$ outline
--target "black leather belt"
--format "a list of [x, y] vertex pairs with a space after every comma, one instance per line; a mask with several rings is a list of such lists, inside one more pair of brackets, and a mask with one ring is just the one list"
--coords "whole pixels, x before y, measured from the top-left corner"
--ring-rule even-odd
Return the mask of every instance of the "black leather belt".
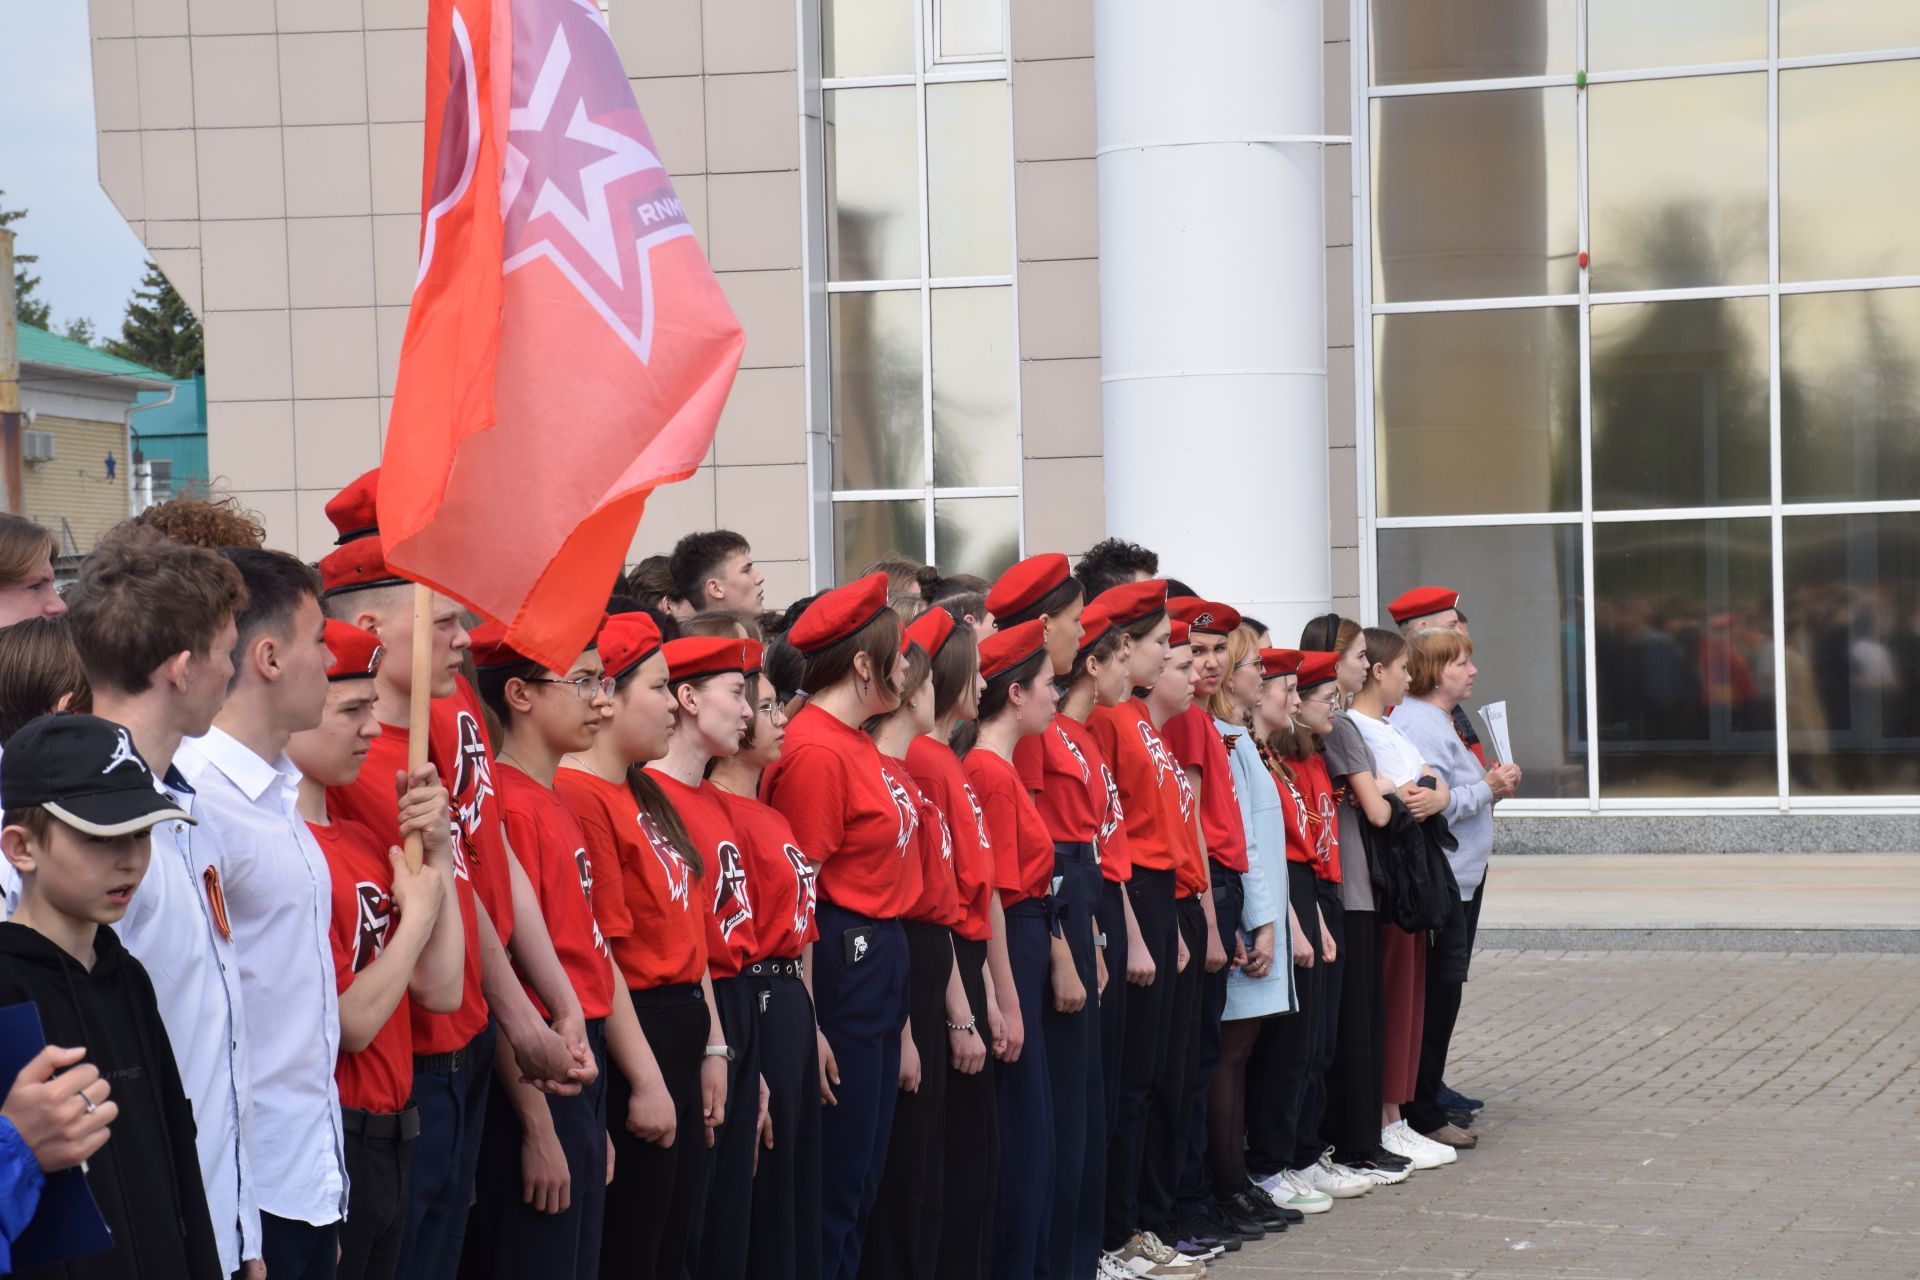
[[418, 1108], [410, 1103], [402, 1111], [395, 1113], [381, 1113], [342, 1105], [341, 1109], [343, 1131], [348, 1136], [360, 1137], [368, 1141], [394, 1142], [411, 1141], [421, 1132]]
[[803, 978], [803, 968], [801, 960], [797, 958], [772, 959], [745, 966], [741, 972], [742, 976], [780, 976], [798, 980]]

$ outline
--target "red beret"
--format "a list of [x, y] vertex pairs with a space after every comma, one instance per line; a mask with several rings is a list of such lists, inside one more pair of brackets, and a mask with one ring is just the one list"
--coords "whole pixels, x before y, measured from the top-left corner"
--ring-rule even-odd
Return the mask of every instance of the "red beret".
[[1077, 647], [1076, 653], [1083, 653], [1089, 650], [1116, 627], [1109, 608], [1101, 604], [1095, 603], [1086, 606], [1080, 617], [1083, 633]]
[[1125, 626], [1158, 611], [1165, 611], [1167, 583], [1163, 580], [1155, 579], [1118, 585], [1102, 593], [1093, 602], [1107, 607], [1114, 626]]
[[1188, 624], [1176, 618], [1171, 621], [1169, 635], [1167, 643], [1169, 647], [1176, 647], [1189, 645], [1191, 641], [1190, 628]]
[[1241, 619], [1237, 611], [1229, 606], [1192, 597], [1182, 597], [1168, 602], [1168, 610], [1176, 620], [1186, 624], [1190, 631], [1226, 636], [1239, 627]]
[[665, 643], [663, 650], [668, 663], [670, 681], [675, 682], [728, 673], [747, 674], [759, 670], [762, 646], [757, 641], [735, 637], [713, 637], [695, 636], [678, 638]]
[[1300, 654], [1300, 664], [1298, 676], [1298, 687], [1303, 690], [1332, 681], [1336, 678], [1336, 670], [1340, 655], [1336, 652], [1324, 651], [1308, 651]]
[[803, 655], [811, 655], [861, 631], [887, 610], [888, 578], [882, 571], [821, 594], [807, 608], [787, 633], [787, 640]]
[[323, 638], [333, 659], [327, 674], [329, 681], [371, 678], [377, 674], [384, 651], [378, 637], [371, 632], [334, 619], [326, 619]]
[[1300, 651], [1289, 649], [1260, 649], [1259, 654], [1262, 665], [1263, 679], [1267, 679], [1296, 674], [1301, 668], [1303, 656]]
[[527, 656], [514, 649], [507, 641], [506, 628], [502, 623], [488, 619], [470, 631], [471, 643], [471, 654], [475, 667], [479, 669], [508, 666], [531, 661]]
[[595, 646], [601, 655], [607, 675], [616, 680], [624, 678], [659, 650], [662, 644], [659, 628], [651, 616], [639, 611], [612, 615], [604, 621], [595, 639]]
[[1068, 580], [1071, 571], [1067, 557], [1059, 553], [1042, 553], [1020, 561], [1009, 568], [995, 581], [985, 600], [986, 610], [997, 619], [1011, 617], [1040, 603], [1048, 594]]
[[1045, 651], [1046, 618], [1036, 618], [995, 632], [980, 641], [980, 669], [982, 676], [990, 679]]
[[931, 658], [937, 656], [954, 632], [956, 624], [951, 614], [945, 608], [933, 604], [906, 626], [903, 637], [902, 653], [911, 645], [918, 644]]
[[1407, 591], [1389, 604], [1388, 611], [1396, 623], [1404, 624], [1414, 619], [1456, 609], [1461, 593], [1449, 588], [1436, 586], [1420, 586]]
[[404, 585], [407, 581], [389, 568], [384, 559], [384, 546], [376, 530], [342, 545], [322, 559], [318, 566], [322, 581], [323, 595], [329, 597], [357, 590], [392, 585]]
[[338, 532], [337, 544], [341, 545], [378, 532], [377, 512], [376, 508], [379, 467], [369, 471], [345, 487], [326, 504], [324, 511]]

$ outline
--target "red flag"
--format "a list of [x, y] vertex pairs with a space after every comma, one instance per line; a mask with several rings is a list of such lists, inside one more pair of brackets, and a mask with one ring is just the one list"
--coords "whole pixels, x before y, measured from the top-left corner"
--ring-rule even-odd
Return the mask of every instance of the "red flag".
[[707, 451], [745, 340], [693, 234], [641, 115], [597, 4], [589, 0], [431, 0], [428, 33], [428, 101], [420, 268], [403, 346], [381, 470], [378, 510], [388, 561], [398, 570], [506, 623], [513, 647], [558, 669], [574, 661], [594, 631], [651, 489], [691, 475]]

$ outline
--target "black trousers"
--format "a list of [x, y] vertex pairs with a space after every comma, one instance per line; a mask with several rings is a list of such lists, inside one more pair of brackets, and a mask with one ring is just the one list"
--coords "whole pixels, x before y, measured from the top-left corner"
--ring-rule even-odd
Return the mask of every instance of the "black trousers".
[[1295, 1014], [1263, 1020], [1248, 1070], [1248, 1172], [1256, 1179], [1264, 1179], [1293, 1165], [1299, 1143], [1299, 1126], [1306, 1079], [1313, 1056], [1321, 996], [1323, 967], [1319, 962], [1320, 941], [1313, 873], [1305, 863], [1288, 862], [1289, 901], [1316, 956], [1313, 966], [1295, 968], [1294, 978], [1299, 1007]]
[[[934, 1255], [934, 1274], [942, 1280], [985, 1280], [991, 1273], [1000, 1165], [999, 1127], [995, 1081], [997, 1065], [990, 1055], [983, 1070], [971, 1075], [950, 1073], [947, 1088], [947, 1135], [944, 1172], [945, 1202], [938, 1248]], [[989, 1039], [990, 1022], [985, 983], [986, 942], [954, 936], [954, 957], [971, 1013], [982, 1036]]]
[[340, 1257], [336, 1273], [340, 1280], [393, 1280], [404, 1230], [410, 1148], [419, 1123], [418, 1111], [410, 1105], [401, 1113], [375, 1113], [343, 1106], [344, 1158], [350, 1187], [348, 1215], [339, 1232]]
[[[1120, 1096], [1109, 1138], [1106, 1207], [1103, 1246], [1109, 1250], [1123, 1246], [1141, 1227], [1140, 1201], [1143, 1163], [1146, 1155], [1149, 1104], [1168, 1065], [1167, 1042], [1173, 1020], [1177, 930], [1174, 902], [1174, 872], [1135, 867], [1126, 888], [1144, 945], [1155, 961], [1155, 978], [1149, 986], [1128, 988], [1125, 995], [1124, 1037], [1120, 1061]], [[1125, 967], [1118, 970], [1124, 983]]]
[[1317, 1161], [1332, 1141], [1325, 1132], [1329, 1088], [1328, 1081], [1336, 1052], [1347, 952], [1344, 916], [1338, 885], [1318, 879], [1315, 886], [1319, 906], [1327, 932], [1331, 933], [1337, 957], [1331, 964], [1321, 961], [1321, 983], [1319, 1013], [1314, 1046], [1304, 1086], [1294, 1168], [1303, 1168]]
[[767, 1081], [774, 1146], [760, 1151], [753, 1181], [747, 1274], [754, 1280], [818, 1280], [820, 1263], [819, 1171], [821, 1155], [818, 1045], [812, 1000], [801, 977], [769, 974], [742, 977], [755, 994], [756, 1031], [761, 1074]]
[[1105, 940], [1104, 957], [1108, 978], [1107, 990], [1099, 1000], [1100, 1059], [1105, 1111], [1105, 1123], [1111, 1151], [1111, 1135], [1116, 1125], [1123, 1087], [1122, 1072], [1126, 1017], [1130, 985], [1127, 980], [1129, 939], [1123, 902], [1128, 889], [1126, 883], [1102, 879], [1097, 911], [1099, 925]]
[[1341, 947], [1344, 968], [1333, 1063], [1327, 1077], [1327, 1112], [1321, 1131], [1341, 1162], [1364, 1157], [1379, 1145], [1384, 1041], [1384, 996], [1377, 952], [1376, 916], [1372, 911], [1344, 911], [1345, 938]]
[[493, 1057], [498, 1031], [491, 1019], [469, 1044], [455, 1054], [416, 1059], [412, 1095], [420, 1114], [420, 1131], [410, 1150], [407, 1213], [397, 1274], [412, 1280], [452, 1280], [457, 1273], [471, 1203], [493, 1072]]
[[1172, 1013], [1168, 1029], [1166, 1067], [1150, 1100], [1140, 1195], [1141, 1226], [1164, 1236], [1175, 1215], [1180, 1180], [1185, 1170], [1201, 1048], [1202, 994], [1205, 976], [1206, 923], [1198, 895], [1176, 901], [1176, 923], [1190, 956], [1186, 969], [1177, 973], [1172, 996]]
[[866, 1280], [919, 1277], [940, 1235], [944, 1180], [947, 1089], [950, 1072], [944, 995], [952, 972], [952, 933], [942, 926], [910, 920], [903, 924], [909, 957], [909, 1025], [922, 1068], [918, 1091], [900, 1092], [896, 1100], [883, 1177], [868, 1223], [858, 1273]]
[[261, 1212], [262, 1257], [272, 1275], [276, 1274], [298, 1280], [332, 1280], [335, 1275], [339, 1222], [318, 1226]]
[[1237, 940], [1244, 895], [1241, 875], [1211, 862], [1209, 866], [1216, 926], [1229, 965], [1214, 973], [1204, 973], [1204, 946], [1197, 954], [1202, 963], [1198, 1067], [1193, 1086], [1185, 1164], [1179, 1185], [1177, 1215], [1184, 1218], [1199, 1215], [1213, 1204], [1213, 1179], [1208, 1160], [1208, 1101], [1213, 1081], [1222, 1061], [1222, 1020], [1226, 999], [1228, 975]]
[[688, 1245], [694, 1220], [699, 1211], [709, 1153], [705, 1140], [700, 1072], [709, 1030], [709, 1009], [698, 984], [675, 984], [631, 991], [636, 1017], [659, 1067], [677, 1116], [674, 1144], [663, 1148], [634, 1136], [625, 1125], [633, 1090], [622, 1072], [614, 1071], [608, 1081], [607, 1106], [616, 1159], [613, 1182], [607, 1187], [599, 1274], [603, 1280], [681, 1280], [689, 1265]]
[[1098, 1267], [1105, 1196], [1106, 1108], [1101, 1070], [1101, 1029], [1093, 924], [1103, 882], [1090, 845], [1056, 842], [1055, 869], [1059, 926], [1074, 960], [1075, 970], [1086, 991], [1086, 1004], [1072, 1014], [1058, 1012], [1047, 992], [1042, 1017], [1045, 1028], [1056, 1163], [1049, 1250], [1049, 1275], [1076, 1277], [1092, 1276]]
[[[1411, 1128], [1424, 1134], [1447, 1124], [1445, 1112], [1438, 1104], [1437, 1093], [1443, 1078], [1452, 1035], [1456, 1025], [1463, 997], [1464, 983], [1439, 980], [1440, 965], [1429, 965], [1425, 992], [1425, 1016], [1415, 1097], [1404, 1110], [1404, 1117]], [[1467, 933], [1467, 951], [1470, 955], [1477, 927], [1485, 885], [1484, 880], [1465, 904], [1465, 926]]]
[[1001, 1063], [996, 1080], [1002, 1160], [992, 1270], [999, 1277], [1025, 1277], [1043, 1275], [1049, 1248], [1054, 1172], [1053, 1126], [1043, 1005], [1049, 1000], [1048, 979], [1051, 946], [1050, 919], [1040, 902], [1029, 898], [1005, 911], [1009, 959], [1025, 1031], [1024, 1049], [1015, 1061]]
[[703, 1211], [696, 1219], [689, 1245], [690, 1256], [696, 1259], [694, 1273], [706, 1280], [745, 1280], [751, 1236], [739, 1226], [751, 1220], [762, 1055], [755, 1032], [757, 992], [741, 977], [712, 979], [714, 998], [727, 1045], [734, 1050], [734, 1059], [727, 1064], [727, 1094], [723, 1122], [716, 1131], [702, 1201]]

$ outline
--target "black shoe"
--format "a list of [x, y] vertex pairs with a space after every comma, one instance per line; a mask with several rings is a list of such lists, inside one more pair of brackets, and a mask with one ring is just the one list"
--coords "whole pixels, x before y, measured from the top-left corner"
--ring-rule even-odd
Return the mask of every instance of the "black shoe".
[[1477, 1114], [1475, 1111], [1452, 1109], [1443, 1109], [1442, 1113], [1448, 1122], [1463, 1129], [1470, 1128]]
[[1236, 1252], [1240, 1250], [1244, 1238], [1231, 1225], [1220, 1211], [1217, 1204], [1210, 1203], [1201, 1214], [1182, 1223], [1182, 1227], [1199, 1233], [1202, 1237], [1216, 1241], [1219, 1247], [1228, 1252]]
[[1244, 1239], [1250, 1241], [1264, 1238], [1268, 1231], [1281, 1229], [1284, 1225], [1277, 1223], [1270, 1228], [1266, 1219], [1250, 1211], [1239, 1196], [1230, 1196], [1216, 1201], [1218, 1225], [1230, 1229]]
[[1204, 1215], [1177, 1219], [1169, 1224], [1168, 1231], [1163, 1237], [1164, 1242], [1179, 1252], [1195, 1256], [1214, 1251], [1234, 1252], [1241, 1248], [1242, 1239], [1235, 1233], [1218, 1229]]
[[1388, 1167], [1406, 1169], [1411, 1168], [1412, 1161], [1408, 1158], [1387, 1150], [1383, 1147], [1378, 1147], [1364, 1154], [1363, 1159]]
[[1228, 1213], [1235, 1217], [1254, 1221], [1267, 1230], [1280, 1229], [1289, 1224], [1285, 1213], [1269, 1196], [1255, 1187], [1250, 1186], [1233, 1193], [1225, 1199], [1225, 1207]]

